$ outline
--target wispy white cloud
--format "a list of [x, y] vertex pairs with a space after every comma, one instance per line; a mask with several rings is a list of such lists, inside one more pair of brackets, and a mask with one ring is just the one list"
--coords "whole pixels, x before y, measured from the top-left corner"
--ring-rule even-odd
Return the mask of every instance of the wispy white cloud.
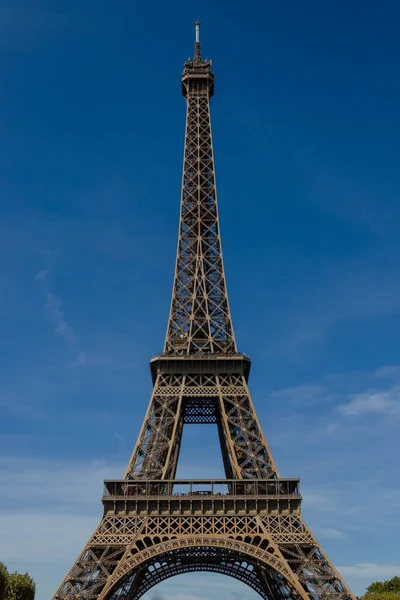
[[46, 418], [45, 412], [41, 407], [27, 403], [27, 397], [18, 396], [7, 390], [0, 389], [0, 407], [6, 411], [11, 415], [19, 419], [35, 421], [42, 421]]
[[371, 413], [386, 415], [395, 415], [400, 414], [400, 386], [393, 386], [392, 388], [386, 391], [372, 391], [354, 395], [349, 402], [338, 407], [338, 411], [343, 415], [348, 416], [358, 416]]
[[396, 381], [400, 380], [400, 365], [388, 365], [390, 366], [385, 366], [378, 369], [374, 372], [375, 377], [385, 379], [390, 379]]
[[[280, 454], [275, 456], [283, 473], [300, 473], [303, 513], [313, 532], [321, 541], [333, 560], [344, 563], [343, 552], [351, 565], [356, 557], [372, 563], [396, 564], [396, 544], [398, 525], [399, 488], [393, 475], [400, 450], [397, 422], [400, 400], [400, 385], [396, 382], [398, 367], [384, 366], [370, 371], [332, 375], [273, 393], [271, 400], [279, 398], [274, 415], [275, 425], [271, 436], [267, 433], [273, 451], [276, 445]], [[359, 539], [369, 539], [371, 548], [385, 546], [385, 552], [367, 551], [358, 557], [356, 548]], [[311, 410], [303, 410], [302, 403], [295, 400], [302, 397], [311, 403]], [[361, 581], [352, 582], [360, 595], [363, 591]], [[338, 546], [344, 551], [340, 554], [337, 550]], [[385, 507], [378, 512], [376, 506]], [[270, 411], [270, 401], [266, 410]], [[366, 583], [373, 581], [372, 577]]]
[[[370, 476], [369, 478], [357, 479], [349, 474], [347, 479], [334, 478], [334, 481], [315, 483], [313, 485], [303, 484], [301, 488], [303, 499], [303, 510], [306, 514], [310, 513], [318, 528], [326, 530], [333, 529], [342, 531], [345, 535], [349, 532], [354, 530], [363, 531], [375, 537], [379, 538], [400, 528], [400, 524], [396, 519], [399, 504], [400, 492], [400, 487], [397, 483], [381, 482], [378, 476]], [[376, 506], [381, 506], [385, 509], [377, 512]], [[371, 522], [375, 524], [371, 530]]]
[[[69, 561], [75, 560], [100, 521], [100, 510], [89, 515], [61, 513], [56, 514], [50, 510], [46, 512], [40, 513], [25, 511], [4, 511], [0, 513], [0, 526], [1, 536], [0, 545], [2, 558], [9, 564], [17, 561], [22, 565], [35, 564], [39, 565], [43, 563], [49, 564], [60, 563], [64, 565]], [[58, 584], [54, 581], [53, 588]], [[45, 583], [38, 581], [39, 585]], [[72, 564], [65, 569], [67, 571]]]
[[271, 345], [271, 352], [277, 351], [289, 356], [302, 356], [308, 346], [320, 343], [330, 335], [338, 324], [349, 322], [358, 323], [362, 320], [366, 321], [380, 317], [394, 317], [400, 315], [400, 289], [399, 264], [396, 259], [387, 264], [377, 264], [373, 266], [368, 262], [354, 260], [332, 268], [328, 268], [307, 287], [300, 288], [295, 295], [297, 305], [288, 308], [289, 317], [285, 322], [285, 330], [280, 333], [279, 340]]
[[315, 384], [303, 384], [298, 386], [287, 388], [273, 392], [269, 395], [272, 401], [277, 400], [281, 401], [281, 400], [296, 404], [312, 403], [318, 399], [326, 390], [326, 386]]
[[322, 528], [317, 528], [316, 532], [317, 536], [321, 539], [326, 539], [339, 540], [344, 538], [345, 536], [344, 532], [338, 529], [325, 527], [320, 527]]
[[[384, 366], [375, 370], [351, 373], [328, 375], [314, 382], [305, 383], [300, 385], [275, 391], [269, 394], [268, 407], [275, 406], [279, 409], [284, 402], [292, 406], [290, 413], [285, 412], [281, 418], [284, 426], [279, 428], [279, 437], [285, 441], [293, 435], [293, 429], [297, 430], [299, 435], [304, 435], [304, 442], [313, 444], [319, 442], [323, 439], [344, 435], [349, 429], [348, 425], [349, 417], [355, 417], [371, 414], [384, 417], [388, 416], [400, 415], [400, 385], [397, 379], [400, 374], [400, 368], [396, 366]], [[295, 409], [305, 406], [318, 406], [318, 410], [313, 414], [308, 411], [305, 420], [302, 413]], [[354, 419], [353, 419], [351, 432], [354, 437]]]
[[102, 461], [82, 462], [65, 462], [57, 460], [20, 458], [3, 456], [0, 459], [0, 478], [2, 482], [0, 489], [0, 506], [28, 506], [30, 510], [47, 511], [47, 504], [55, 506], [58, 512], [70, 512], [77, 509], [81, 510], [87, 507], [95, 507], [100, 506], [100, 498], [102, 494], [102, 480], [108, 478], [120, 478], [124, 471], [124, 465], [108, 465]]
[[102, 512], [101, 500], [103, 479], [122, 477], [123, 465], [108, 465], [101, 461], [83, 462], [7, 457], [3, 455], [0, 459], [0, 478], [2, 482], [0, 489], [0, 556], [11, 568], [30, 573], [37, 582], [39, 600], [51, 597], [65, 575], [100, 521]]
[[366, 579], [372, 581], [375, 579], [388, 579], [400, 574], [400, 565], [381, 565], [374, 563], [360, 563], [353, 566], [339, 566], [338, 569], [341, 574], [345, 576], [349, 576]]
[[77, 336], [73, 328], [68, 322], [62, 309], [62, 302], [61, 298], [52, 292], [49, 280], [49, 270], [45, 269], [38, 272], [35, 277], [35, 281], [39, 282], [42, 285], [45, 297], [45, 309], [53, 325], [53, 331], [67, 342], [68, 345], [75, 355], [75, 365], [84, 365], [87, 359], [86, 354], [82, 349], [79, 344]]

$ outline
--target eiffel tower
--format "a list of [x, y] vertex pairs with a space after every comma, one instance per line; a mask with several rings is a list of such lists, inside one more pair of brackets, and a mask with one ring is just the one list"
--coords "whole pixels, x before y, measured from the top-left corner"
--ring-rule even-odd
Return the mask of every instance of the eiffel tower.
[[[229, 308], [221, 248], [210, 119], [210, 100], [214, 92], [214, 79], [210, 61], [201, 58], [198, 23], [196, 23], [195, 57], [185, 63], [182, 78], [182, 93], [186, 100], [187, 108], [180, 223], [173, 293], [164, 352], [150, 361], [153, 391], [138, 439], [122, 480], [104, 481], [104, 515], [98, 527], [54, 596], [54, 600], [136, 600], [156, 584], [172, 576], [193, 571], [210, 571], [225, 574], [240, 580], [269, 600], [319, 600], [354, 599], [353, 595], [302, 519], [299, 480], [280, 478], [257, 417], [247, 386], [251, 360], [237, 350]], [[176, 470], [184, 424], [217, 424], [226, 480], [175, 480]]]

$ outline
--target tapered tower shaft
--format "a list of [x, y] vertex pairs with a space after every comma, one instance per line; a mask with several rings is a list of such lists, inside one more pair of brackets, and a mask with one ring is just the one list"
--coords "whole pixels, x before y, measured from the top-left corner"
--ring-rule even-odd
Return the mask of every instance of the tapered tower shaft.
[[154, 389], [140, 434], [125, 474], [126, 477], [145, 479], [166, 479], [175, 477], [184, 423], [217, 423], [226, 478], [268, 478], [277, 476], [277, 471], [256, 416], [247, 386], [251, 360], [237, 352], [229, 308], [221, 248], [210, 116], [210, 100], [214, 91], [214, 76], [211, 70], [211, 62], [201, 58], [198, 24], [196, 22], [196, 38], [194, 58], [185, 63], [182, 78], [182, 93], [187, 103], [185, 142], [178, 246], [172, 299], [164, 353], [151, 361]]
[[197, 23], [194, 59], [186, 62], [182, 76], [182, 91], [187, 103], [186, 125], [180, 220], [176, 266], [170, 315], [164, 350], [167, 354], [218, 353], [230, 353], [237, 352], [229, 308], [223, 264], [219, 226], [209, 102], [214, 90], [214, 76], [211, 70], [211, 62], [201, 58]]

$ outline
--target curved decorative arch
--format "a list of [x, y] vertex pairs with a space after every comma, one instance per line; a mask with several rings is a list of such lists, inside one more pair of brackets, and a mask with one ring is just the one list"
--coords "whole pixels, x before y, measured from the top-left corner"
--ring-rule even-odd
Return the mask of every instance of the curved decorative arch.
[[264, 598], [268, 598], [265, 591], [265, 578], [270, 580], [276, 594], [280, 595], [278, 590], [282, 589], [282, 597], [308, 600], [308, 596], [298, 581], [293, 580], [293, 574], [283, 560], [275, 554], [272, 548], [264, 550], [244, 542], [224, 537], [212, 536], [190, 536], [190, 537], [168, 540], [138, 552], [134, 549], [127, 553], [97, 600], [136, 600], [153, 586], [170, 577], [183, 573], [197, 571], [208, 571], [221, 573], [239, 579], [259, 593]]
[[[242, 582], [257, 592], [265, 600], [269, 600], [262, 585], [257, 568], [243, 560], [239, 563], [237, 554], [234, 560], [228, 556], [220, 557], [219, 562], [214, 562], [215, 556], [207, 555], [207, 547], [195, 557], [186, 554], [184, 563], [176, 553], [169, 553], [169, 556], [159, 557], [150, 561], [142, 568], [140, 573], [137, 568], [118, 583], [107, 597], [110, 600], [138, 599], [153, 587], [165, 580], [181, 574], [193, 572], [213, 572], [229, 576]], [[187, 563], [187, 559], [201, 558], [201, 562]], [[136, 588], [133, 593], [132, 589], [134, 583]]]

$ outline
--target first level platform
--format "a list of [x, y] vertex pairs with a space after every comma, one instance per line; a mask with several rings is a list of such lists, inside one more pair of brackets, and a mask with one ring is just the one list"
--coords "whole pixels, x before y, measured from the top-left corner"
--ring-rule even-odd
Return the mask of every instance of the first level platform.
[[108, 480], [104, 482], [103, 502], [105, 514], [165, 515], [248, 514], [299, 514], [302, 497], [299, 490], [299, 479], [269, 479], [237, 480]]

